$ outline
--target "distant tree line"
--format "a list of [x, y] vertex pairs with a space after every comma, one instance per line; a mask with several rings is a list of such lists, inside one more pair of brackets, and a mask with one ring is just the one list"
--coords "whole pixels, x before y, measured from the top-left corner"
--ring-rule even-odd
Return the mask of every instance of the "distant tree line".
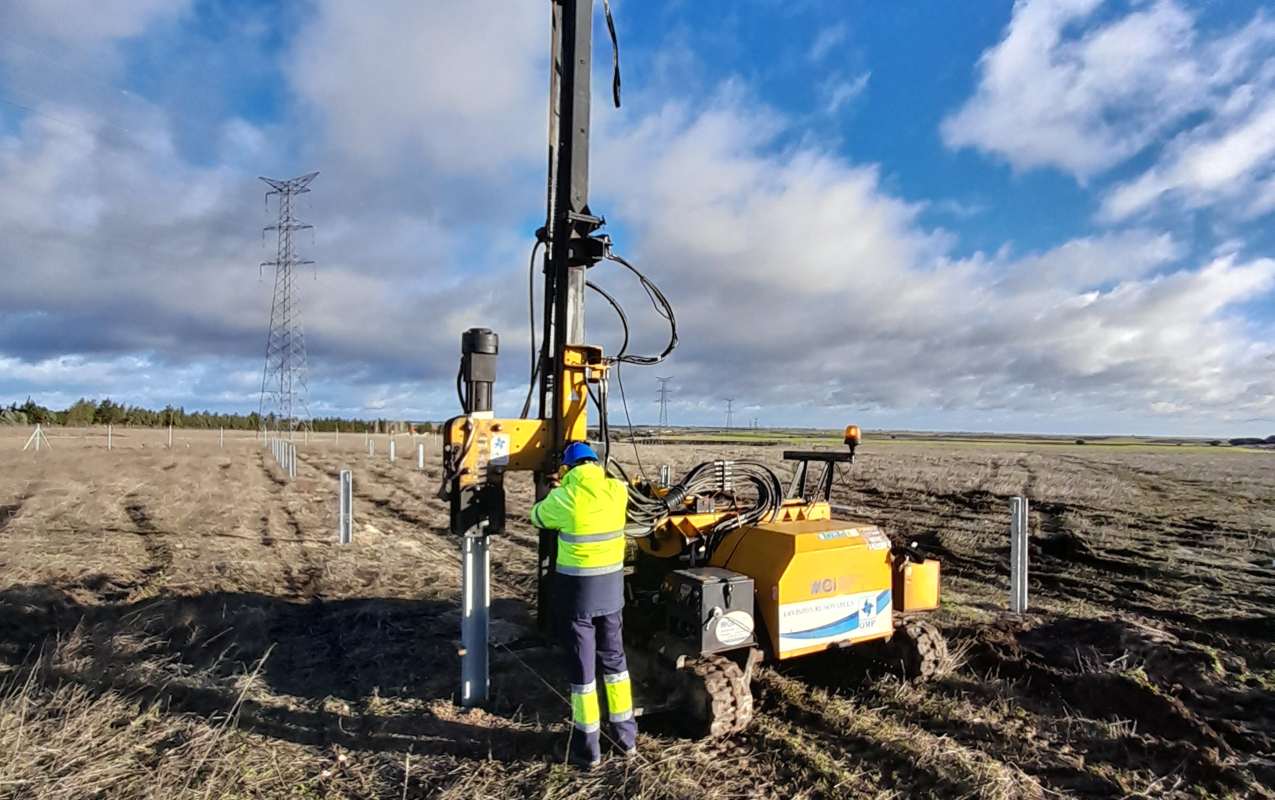
[[1235, 438], [1230, 439], [1228, 443], [1233, 446], [1248, 446], [1271, 445], [1275, 445], [1275, 435], [1264, 438], [1249, 437]]
[[[187, 411], [182, 407], [167, 406], [158, 410], [116, 403], [108, 398], [97, 402], [82, 398], [64, 410], [54, 410], [38, 404], [28, 397], [25, 403], [0, 406], [0, 424], [31, 425], [35, 424], [77, 427], [104, 425], [143, 427], [167, 427], [205, 429], [257, 430], [262, 427], [262, 417], [256, 412], [246, 414], [220, 413], [208, 411]], [[412, 427], [421, 432], [434, 430], [432, 423], [423, 423], [410, 426], [400, 421], [351, 419], [336, 417], [323, 417], [311, 420], [311, 430], [318, 432], [347, 431], [372, 430], [378, 432]], [[267, 415], [265, 427], [273, 427], [274, 415]]]

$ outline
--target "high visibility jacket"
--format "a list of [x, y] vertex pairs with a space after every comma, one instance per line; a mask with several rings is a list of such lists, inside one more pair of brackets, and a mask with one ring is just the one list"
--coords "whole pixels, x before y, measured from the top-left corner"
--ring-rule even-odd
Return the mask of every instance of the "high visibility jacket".
[[531, 509], [531, 521], [538, 527], [557, 531], [557, 571], [561, 576], [588, 577], [622, 573], [625, 551], [624, 529], [628, 503], [627, 488], [622, 481], [608, 477], [599, 464], [586, 462], [569, 470], [560, 484]]

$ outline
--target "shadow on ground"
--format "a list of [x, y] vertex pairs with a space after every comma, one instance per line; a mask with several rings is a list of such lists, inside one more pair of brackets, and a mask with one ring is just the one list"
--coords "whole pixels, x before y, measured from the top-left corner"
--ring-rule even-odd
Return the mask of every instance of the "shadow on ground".
[[[96, 692], [114, 691], [214, 719], [235, 715], [239, 728], [307, 745], [339, 745], [355, 750], [437, 752], [516, 760], [552, 755], [560, 737], [539, 723], [563, 718], [549, 686], [537, 687], [536, 675], [560, 683], [554, 652], [535, 639], [512, 641], [492, 665], [492, 701], [487, 710], [465, 712], [451, 703], [460, 673], [455, 644], [456, 618], [453, 604], [427, 600], [356, 598], [295, 602], [256, 593], [220, 592], [81, 606], [62, 591], [37, 584], [0, 591], [0, 662], [47, 683], [72, 681]], [[522, 601], [495, 600], [493, 615], [513, 627], [527, 623], [529, 613]]]

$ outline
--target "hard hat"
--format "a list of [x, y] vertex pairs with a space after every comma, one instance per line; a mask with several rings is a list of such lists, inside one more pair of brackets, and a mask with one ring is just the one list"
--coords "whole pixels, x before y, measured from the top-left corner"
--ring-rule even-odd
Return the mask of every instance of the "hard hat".
[[582, 461], [589, 460], [597, 461], [598, 457], [594, 450], [586, 443], [580, 442], [575, 442], [568, 445], [564, 450], [562, 460], [564, 465], [572, 467]]

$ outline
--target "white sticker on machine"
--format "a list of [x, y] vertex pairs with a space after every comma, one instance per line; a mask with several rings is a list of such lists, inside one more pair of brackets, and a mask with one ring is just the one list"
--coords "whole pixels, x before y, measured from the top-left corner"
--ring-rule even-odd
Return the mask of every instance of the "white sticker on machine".
[[781, 653], [839, 641], [848, 641], [887, 633], [892, 629], [891, 590], [883, 589], [828, 597], [779, 605], [779, 648]]
[[510, 436], [507, 434], [493, 434], [491, 440], [489, 464], [494, 465], [503, 466], [509, 464], [510, 450]]
[[890, 542], [887, 536], [878, 528], [870, 528], [865, 531], [864, 538], [870, 550], [880, 550], [889, 549]]
[[719, 641], [726, 645], [736, 645], [747, 641], [754, 631], [754, 621], [751, 615], [743, 611], [736, 610], [727, 613], [716, 620], [714, 634]]

